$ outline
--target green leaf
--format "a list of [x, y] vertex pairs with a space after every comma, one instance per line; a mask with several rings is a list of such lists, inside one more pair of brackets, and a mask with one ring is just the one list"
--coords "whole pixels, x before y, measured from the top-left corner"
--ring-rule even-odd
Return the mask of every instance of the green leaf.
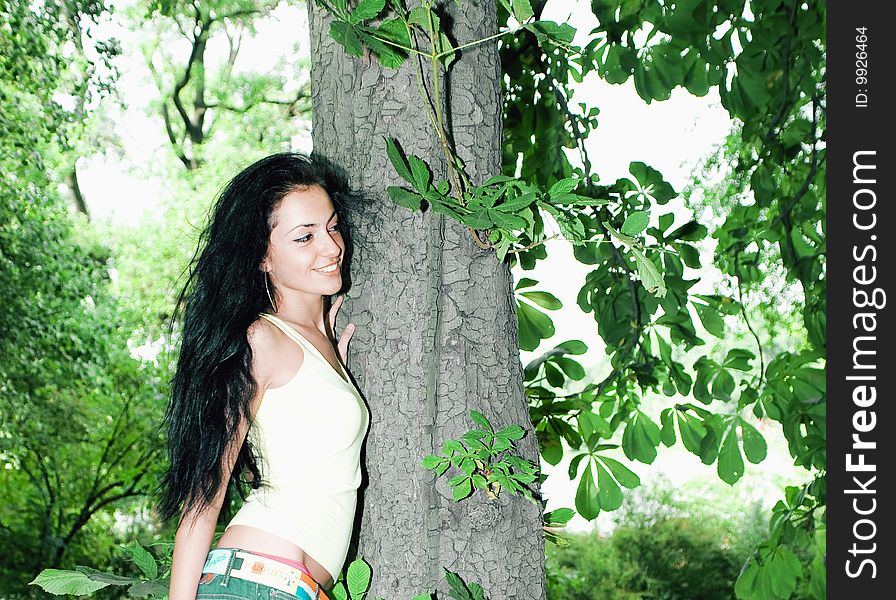
[[523, 23], [534, 15], [534, 13], [528, 0], [512, 0], [513, 15], [519, 23]]
[[567, 354], [576, 355], [582, 355], [586, 353], [588, 349], [587, 345], [583, 342], [579, 340], [569, 340], [558, 345], [557, 348], [565, 350]]
[[470, 410], [470, 416], [471, 420], [485, 430], [492, 431], [493, 429], [490, 423], [486, 417], [480, 412], [475, 410]]
[[360, 0], [358, 4], [351, 13], [351, 19], [352, 23], [357, 24], [374, 18], [385, 8], [385, 0]]
[[724, 369], [720, 369], [712, 384], [712, 396], [718, 400], [727, 401], [731, 401], [731, 394], [735, 388], [735, 380], [729, 371]]
[[674, 213], [665, 213], [659, 216], [659, 227], [660, 231], [664, 232], [673, 224], [675, 217]]
[[473, 229], [487, 229], [491, 227], [493, 223], [489, 215], [488, 209], [483, 208], [468, 215], [463, 218], [463, 223]]
[[564, 23], [560, 25], [551, 21], [540, 20], [528, 26], [542, 43], [545, 39], [565, 45], [571, 44], [577, 31], [569, 23]]
[[758, 573], [760, 568], [755, 561], [751, 560], [746, 569], [742, 571], [737, 580], [734, 589], [736, 596], [739, 600], [751, 600], [755, 598], [756, 590], [756, 582]]
[[550, 198], [567, 194], [573, 191], [577, 187], [579, 180], [575, 178], [565, 178], [554, 183], [549, 190], [548, 194]]
[[424, 193], [430, 189], [431, 177], [431, 173], [429, 168], [425, 162], [415, 156], [410, 156], [408, 159], [413, 179], [414, 186], [419, 192]]
[[604, 456], [600, 456], [599, 460], [603, 462], [613, 475], [619, 484], [629, 489], [633, 489], [639, 486], [641, 483], [639, 476], [618, 461]]
[[436, 46], [436, 50], [438, 54], [443, 55], [440, 60], [441, 60], [446, 70], [447, 70], [454, 61], [457, 55], [451, 42], [444, 31], [439, 30], [438, 35], [438, 42]]
[[726, 434], [719, 451], [717, 470], [719, 477], [728, 484], [732, 485], [738, 481], [742, 476], [744, 472], [744, 465], [743, 460], [737, 439], [736, 428], [732, 425]]
[[598, 476], [598, 492], [600, 501], [601, 509], [609, 511], [617, 509], [622, 503], [623, 495], [618, 485], [603, 465], [597, 460], [595, 464], [597, 468]]
[[575, 381], [579, 381], [585, 378], [586, 372], [583, 366], [575, 360], [563, 356], [559, 357], [554, 357], [553, 362], [562, 369], [566, 376]]
[[564, 386], [565, 380], [564, 374], [552, 363], [549, 362], [544, 364], [544, 369], [547, 380], [550, 385], [556, 388], [561, 388]]
[[702, 423], [694, 417], [681, 412], [677, 412], [678, 425], [684, 447], [694, 454], [699, 455], [703, 438], [705, 434], [705, 429]]
[[694, 221], [692, 221], [683, 225], [675, 230], [667, 236], [667, 240], [699, 241], [705, 238], [707, 234], [707, 227]]
[[394, 138], [384, 138], [386, 142], [387, 154], [393, 166], [400, 177], [410, 184], [414, 184], [414, 178], [412, 174], [407, 160], [403, 151]]
[[517, 302], [517, 315], [519, 324], [520, 340], [520, 348], [527, 351], [535, 350], [542, 339], [547, 339], [553, 336], [555, 332], [554, 324], [550, 317], [541, 311], [524, 302]]
[[622, 233], [614, 228], [607, 220], [602, 223], [607, 230], [610, 234], [611, 237], [619, 240], [625, 244], [625, 245], [630, 246], [637, 242], [636, 240]]
[[388, 186], [387, 192], [392, 200], [399, 206], [415, 211], [420, 209], [423, 198], [421, 195], [396, 186]]
[[749, 461], [755, 465], [761, 462], [767, 457], [767, 445], [763, 436], [750, 424], [742, 420], [741, 421], [743, 447], [744, 453]]
[[82, 572], [51, 569], [44, 569], [29, 585], [38, 585], [46, 592], [56, 595], [89, 595], [110, 584], [93, 580]]
[[[632, 161], [629, 166], [629, 171], [637, 180], [642, 191], [656, 200], [659, 204], [665, 204], [677, 195], [669, 183], [664, 180], [660, 172], [640, 161]], [[662, 94], [652, 96], [657, 99], [664, 99], [668, 98], [668, 91], [664, 91]], [[639, 68], [636, 72], [636, 83], [637, 81], [637, 73], [642, 72]], [[654, 74], [646, 74], [651, 78]]]
[[635, 211], [626, 218], [622, 226], [621, 231], [624, 234], [630, 236], [635, 236], [639, 234], [647, 228], [649, 221], [649, 213], [646, 211]]
[[676, 441], [676, 437], [674, 425], [674, 409], [670, 408], [662, 410], [660, 419], [661, 423], [661, 441], [665, 446], [670, 447], [674, 445]]
[[612, 435], [612, 430], [609, 423], [601, 416], [589, 410], [582, 410], [577, 418], [577, 422], [579, 430], [584, 440], [588, 442], [593, 435], [597, 434], [601, 437], [608, 438]]
[[641, 251], [633, 247], [630, 249], [636, 260], [636, 264], [639, 277], [646, 290], [658, 298], [663, 298], [666, 294], [666, 286], [662, 275], [657, 268], [655, 264], [644, 255]]
[[422, 463], [423, 467], [428, 470], [432, 470], [437, 468], [441, 466], [446, 460], [445, 458], [433, 455], [428, 455], [423, 458]]
[[444, 569], [445, 573], [445, 578], [448, 583], [450, 588], [449, 597], [458, 600], [486, 600], [483, 589], [479, 584], [473, 583], [467, 584], [455, 573]]
[[[428, 32], [429, 24], [429, 16], [431, 11], [421, 4], [412, 9], [408, 15], [408, 22], [411, 24], [417, 25]], [[432, 14], [436, 28], [438, 28], [438, 15]]]
[[[555, 467], [562, 460], [563, 454], [563, 449], [558, 437], [551, 438], [552, 443], [540, 443], [541, 454], [545, 461]], [[541, 437], [538, 441], [542, 442]]]
[[361, 41], [371, 49], [381, 64], [387, 68], [399, 68], [403, 63], [405, 58], [401, 51], [379, 39], [376, 35], [379, 35], [379, 30], [368, 28], [370, 27], [361, 27], [358, 34]]
[[348, 600], [348, 594], [344, 584], [341, 580], [337, 581], [332, 590], [331, 596], [336, 600]]
[[510, 440], [517, 440], [523, 438], [525, 434], [525, 430], [521, 426], [517, 425], [511, 425], [504, 428], [496, 433], [496, 436]]
[[162, 598], [166, 597], [169, 587], [169, 582], [166, 580], [144, 580], [133, 584], [128, 589], [128, 596], [134, 598], [151, 597]]
[[450, 456], [454, 453], [458, 453], [465, 454], [466, 450], [462, 444], [458, 441], [449, 439], [443, 442], [442, 447], [442, 451], [445, 455]]
[[712, 306], [698, 303], [693, 303], [699, 317], [704, 327], [710, 334], [723, 339], [725, 336], [725, 325], [724, 320], [716, 308]]
[[346, 581], [349, 593], [351, 598], [359, 600], [366, 592], [370, 585], [372, 572], [370, 566], [361, 558], [355, 560], [349, 565], [346, 576]]
[[130, 585], [136, 583], [138, 580], [132, 577], [125, 577], [110, 573], [102, 572], [92, 568], [78, 565], [75, 570], [86, 575], [94, 581], [101, 582], [111, 585]]
[[486, 187], [501, 183], [506, 183], [511, 181], [515, 181], [517, 180], [513, 177], [505, 175], [495, 175], [490, 178], [482, 183], [482, 187]]
[[489, 208], [486, 209], [489, 218], [499, 227], [510, 231], [523, 229], [527, 224], [523, 218], [514, 214], [503, 212]]
[[452, 487], [452, 496], [455, 501], [458, 501], [469, 496], [473, 490], [471, 477], [464, 477], [463, 481]]
[[[399, 18], [394, 18], [383, 21], [380, 25], [377, 31], [379, 35], [405, 47], [410, 47], [410, 40], [407, 29], [403, 21]], [[397, 48], [395, 48], [396, 53], [401, 51]]]
[[129, 554], [129, 558], [134, 562], [147, 578], [155, 580], [158, 576], [158, 566], [155, 560], [151, 554], [136, 541], [131, 544], [123, 547], [123, 550]]
[[590, 463], [586, 463], [586, 467], [580, 479], [575, 498], [575, 506], [578, 513], [587, 520], [592, 520], [596, 518], [600, 512], [600, 501], [595, 483], [593, 479]]
[[522, 277], [516, 284], [514, 289], [517, 290], [532, 287], [538, 284], [538, 281], [527, 277]]
[[537, 195], [533, 192], [529, 192], [520, 195], [514, 198], [509, 199], [495, 207], [498, 211], [515, 213], [531, 205], [537, 199]]
[[543, 519], [546, 526], [551, 527], [561, 527], [567, 524], [575, 514], [574, 510], [569, 508], [560, 508], [544, 513], [544, 517]]
[[335, 20], [331, 22], [330, 30], [330, 34], [333, 39], [342, 46], [349, 55], [360, 57], [363, 53], [363, 46], [358, 36], [351, 23], [343, 21]]
[[539, 291], [531, 291], [529, 292], [521, 292], [520, 295], [528, 299], [542, 307], [549, 310], [557, 310], [563, 307], [562, 302], [549, 292]]
[[749, 361], [755, 358], [755, 355], [749, 350], [736, 348], [729, 351], [722, 366], [743, 371], [749, 371], [751, 367], [750, 366]]
[[622, 445], [626, 456], [630, 459], [637, 460], [646, 464], [650, 464], [656, 459], [658, 446], [660, 442], [660, 432], [658, 426], [642, 413], [638, 412], [628, 423], [623, 433]]
[[[590, 456], [588, 453], [580, 453], [572, 458], [568, 466], [568, 475], [570, 480], [574, 480], [577, 476], [578, 472], [578, 468], [582, 461], [584, 459]], [[586, 465], [587, 468], [587, 462]]]

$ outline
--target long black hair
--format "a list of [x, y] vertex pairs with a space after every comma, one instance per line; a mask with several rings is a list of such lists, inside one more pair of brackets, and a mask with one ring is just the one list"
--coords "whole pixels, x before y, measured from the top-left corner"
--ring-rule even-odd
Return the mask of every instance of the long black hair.
[[[166, 521], [179, 513], [207, 507], [217, 494], [223, 479], [222, 457], [235, 440], [240, 422], [250, 417], [249, 406], [257, 390], [252, 374], [252, 357], [246, 331], [262, 312], [274, 312], [269, 296], [277, 293], [269, 280], [269, 295], [261, 265], [268, 251], [272, 214], [284, 196], [294, 190], [318, 185], [328, 192], [338, 213], [342, 212], [336, 189], [340, 187], [332, 170], [323, 160], [294, 153], [282, 153], [263, 158], [236, 175], [222, 190], [212, 208], [178, 300], [178, 312], [183, 314], [180, 351], [172, 384], [172, 394], [165, 419], [168, 436], [169, 465], [161, 484], [160, 516]], [[240, 450], [229, 481], [222, 512], [226, 513], [234, 489], [243, 497], [246, 486], [259, 487], [261, 480], [259, 464], [248, 437]]]

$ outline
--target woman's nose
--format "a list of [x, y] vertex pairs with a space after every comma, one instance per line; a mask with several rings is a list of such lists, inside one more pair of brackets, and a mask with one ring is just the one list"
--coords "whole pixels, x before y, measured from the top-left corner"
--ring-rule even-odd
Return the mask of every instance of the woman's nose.
[[327, 235], [324, 240], [323, 247], [320, 252], [325, 256], [339, 256], [342, 252], [342, 247], [333, 236]]

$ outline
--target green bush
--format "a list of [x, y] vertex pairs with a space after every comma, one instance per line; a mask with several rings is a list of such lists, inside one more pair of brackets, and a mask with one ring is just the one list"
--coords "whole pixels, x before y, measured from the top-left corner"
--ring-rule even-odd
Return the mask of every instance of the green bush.
[[568, 536], [562, 545], [546, 544], [546, 553], [547, 596], [549, 600], [593, 600], [599, 598], [603, 600], [640, 600], [645, 596], [633, 590], [641, 576], [636, 567], [624, 562], [611, 540], [595, 534]]
[[745, 505], [736, 501], [726, 488], [716, 498], [712, 490], [703, 489], [700, 493], [687, 494], [661, 477], [626, 496], [625, 504], [619, 512], [613, 533], [609, 536], [596, 533], [568, 535], [562, 545], [547, 544], [546, 565], [549, 600], [734, 600], [734, 584], [742, 566], [755, 546], [768, 533], [763, 507], [758, 502]]
[[641, 577], [639, 588], [643, 591], [642, 598], [653, 600], [734, 600], [734, 584], [746, 556], [735, 552], [728, 544], [724, 531], [694, 519], [670, 519], [646, 528], [622, 528], [615, 531], [611, 539], [624, 564], [630, 565], [638, 571]]
[[733, 548], [725, 531], [717, 525], [704, 523], [695, 518], [673, 518], [642, 527], [622, 527], [606, 538], [593, 534], [569, 536], [567, 544], [547, 547], [546, 560], [549, 599], [564, 600], [734, 600], [734, 583], [747, 554]]

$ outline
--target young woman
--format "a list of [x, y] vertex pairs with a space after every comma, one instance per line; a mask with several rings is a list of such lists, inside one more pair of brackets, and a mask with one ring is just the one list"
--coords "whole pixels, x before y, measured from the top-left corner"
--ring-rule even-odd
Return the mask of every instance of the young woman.
[[[354, 326], [348, 325], [337, 343], [333, 330], [341, 297], [329, 309], [326, 299], [341, 291], [345, 240], [328, 173], [317, 161], [298, 154], [278, 154], [261, 160], [242, 171], [222, 191], [213, 209], [180, 301], [184, 309], [181, 349], [167, 416], [170, 465], [163, 482], [162, 517], [181, 515], [175, 539], [169, 600], [201, 598], [327, 598], [321, 587], [330, 587], [346, 559], [360, 481], [359, 452], [370, 418], [343, 365]], [[252, 488], [241, 508], [229, 522], [215, 549], [209, 550], [220, 512], [236, 489], [242, 496], [246, 486]]]

